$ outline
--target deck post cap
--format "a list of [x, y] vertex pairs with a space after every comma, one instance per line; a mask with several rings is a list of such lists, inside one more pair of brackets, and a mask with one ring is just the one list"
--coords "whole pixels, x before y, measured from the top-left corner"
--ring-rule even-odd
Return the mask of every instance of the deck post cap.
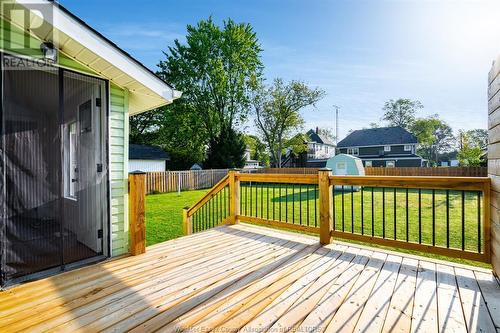
[[134, 175], [139, 175], [146, 174], [146, 172], [137, 170], [135, 171], [129, 172], [129, 174]]
[[332, 171], [332, 169], [331, 168], [323, 167], [325, 168], [321, 168], [317, 171]]

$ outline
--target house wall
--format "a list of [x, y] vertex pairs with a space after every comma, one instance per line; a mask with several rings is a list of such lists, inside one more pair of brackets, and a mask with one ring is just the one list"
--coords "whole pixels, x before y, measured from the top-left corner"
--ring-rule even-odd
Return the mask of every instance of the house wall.
[[161, 172], [166, 171], [166, 164], [165, 160], [146, 160], [130, 159], [129, 162], [128, 168], [129, 172], [137, 171], [148, 172]]
[[489, 136], [488, 159], [488, 172], [491, 179], [491, 238], [492, 260], [493, 269], [499, 277], [500, 275], [500, 55], [493, 65], [489, 73], [488, 80], [489, 85], [488, 90], [488, 122]]
[[[404, 149], [404, 145], [391, 145], [391, 151], [389, 152], [384, 152], [384, 146], [375, 146], [363, 147], [359, 147], [359, 157], [367, 155], [372, 156], [378, 156], [382, 153], [385, 155], [397, 154], [398, 155], [410, 155], [414, 153], [415, 152], [409, 151], [405, 151]], [[338, 152], [347, 154], [347, 148], [340, 148]]]
[[[128, 252], [128, 137], [129, 111], [128, 92], [111, 84], [110, 91], [109, 130], [110, 162], [111, 224], [111, 238], [112, 256], [120, 255]], [[26, 40], [24, 31], [14, 26], [6, 24], [0, 19], [1, 41], [1, 48], [7, 52], [20, 53], [30, 56], [40, 56], [40, 45], [41, 41], [31, 36]], [[61, 66], [81, 72], [93, 75], [100, 76], [83, 65], [60, 53], [58, 61]], [[27, 40], [30, 48], [22, 50], [26, 45]]]
[[118, 87], [112, 85], [110, 91], [110, 170], [111, 192], [111, 232], [112, 256], [120, 255], [128, 252], [128, 156], [129, 146], [128, 137], [129, 121], [128, 98], [128, 92]]

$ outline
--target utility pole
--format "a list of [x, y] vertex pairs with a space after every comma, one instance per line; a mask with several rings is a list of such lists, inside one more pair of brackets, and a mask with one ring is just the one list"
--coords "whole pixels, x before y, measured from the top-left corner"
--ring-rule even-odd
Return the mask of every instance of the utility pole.
[[336, 105], [333, 105], [333, 109], [334, 107], [336, 112], [335, 115], [335, 140], [336, 144], [338, 144], [339, 136], [339, 113], [340, 107]]

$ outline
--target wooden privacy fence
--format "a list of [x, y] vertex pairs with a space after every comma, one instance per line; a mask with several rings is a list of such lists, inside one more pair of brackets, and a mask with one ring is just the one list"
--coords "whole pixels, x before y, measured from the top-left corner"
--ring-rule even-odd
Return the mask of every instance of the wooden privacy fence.
[[228, 174], [229, 169], [211, 169], [207, 170], [172, 171], [160, 172], [148, 172], [146, 175], [146, 194], [157, 193], [163, 193], [188, 190], [193, 190], [211, 188], [224, 177]]
[[479, 261], [490, 262], [490, 179], [485, 177], [436, 177], [332, 176], [331, 171], [323, 169], [314, 175], [300, 174], [263, 174], [230, 172], [193, 206], [184, 210], [184, 230], [186, 234], [202, 231], [224, 224], [233, 224], [241, 221], [297, 230], [319, 235], [321, 244], [329, 244], [332, 238], [346, 239]]
[[432, 176], [455, 177], [487, 177], [487, 167], [398, 167], [394, 168], [374, 167], [365, 167], [365, 174], [372, 176]]

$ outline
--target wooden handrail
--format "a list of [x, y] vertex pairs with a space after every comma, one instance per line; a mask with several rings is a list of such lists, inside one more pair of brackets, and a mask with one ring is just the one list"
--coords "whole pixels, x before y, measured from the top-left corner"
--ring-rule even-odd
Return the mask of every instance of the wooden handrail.
[[346, 186], [356, 186], [379, 187], [402, 188], [427, 189], [445, 189], [454, 190], [481, 191], [484, 189], [485, 185], [490, 183], [490, 179], [487, 177], [446, 177], [424, 176], [415, 177], [403, 176], [330, 176], [331, 185]]
[[289, 174], [257, 174], [237, 173], [236, 177], [239, 181], [252, 182], [277, 183], [302, 184], [318, 184], [318, 175], [311, 175], [299, 174], [295, 175]]
[[187, 217], [188, 217], [192, 216], [195, 212], [207, 202], [216, 194], [222, 189], [229, 184], [229, 175], [227, 175], [223, 178], [213, 187], [199, 200], [193, 206], [188, 209], [187, 210]]

